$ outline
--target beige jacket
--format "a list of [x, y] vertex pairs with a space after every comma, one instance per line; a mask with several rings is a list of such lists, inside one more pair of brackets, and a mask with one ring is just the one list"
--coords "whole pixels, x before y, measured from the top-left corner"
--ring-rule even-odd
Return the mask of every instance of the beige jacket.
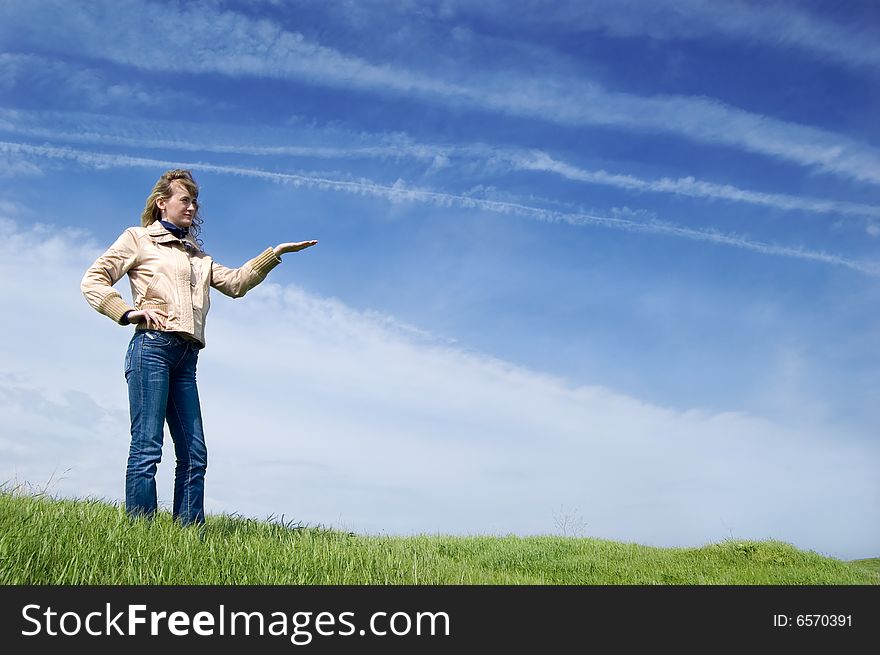
[[[158, 221], [146, 227], [129, 227], [116, 241], [86, 272], [81, 283], [81, 289], [88, 303], [99, 312], [120, 323], [126, 311], [138, 309], [159, 309], [167, 314], [165, 329], [190, 335], [205, 346], [204, 326], [209, 307], [209, 288], [213, 287], [230, 297], [240, 297], [264, 280], [269, 271], [280, 263], [280, 258], [269, 248], [239, 268], [228, 268], [215, 262], [188, 236], [182, 241], [170, 233]], [[129, 306], [112, 286], [125, 274], [129, 276], [134, 307]]]

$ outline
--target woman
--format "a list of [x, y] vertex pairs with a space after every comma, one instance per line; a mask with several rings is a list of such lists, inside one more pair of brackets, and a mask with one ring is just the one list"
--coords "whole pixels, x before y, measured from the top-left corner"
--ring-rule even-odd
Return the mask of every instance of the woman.
[[[142, 227], [129, 227], [87, 271], [80, 286], [91, 307], [121, 324], [137, 325], [125, 357], [125, 375], [128, 386], [131, 422], [131, 442], [126, 474], [125, 510], [130, 517], [152, 517], [157, 509], [155, 473], [162, 454], [163, 426], [167, 420], [176, 456], [172, 517], [184, 525], [204, 523], [204, 480], [207, 458], [196, 380], [197, 352], [205, 346], [205, 317], [208, 311], [210, 286], [231, 297], [240, 297], [263, 280], [270, 270], [281, 262], [281, 255], [314, 246], [318, 241], [284, 243], [268, 249], [239, 268], [228, 268], [217, 263], [201, 249], [198, 186], [189, 170], [171, 170], [161, 175], [148, 199], [141, 217]], [[131, 283], [133, 307], [127, 304], [113, 286], [126, 273]]]

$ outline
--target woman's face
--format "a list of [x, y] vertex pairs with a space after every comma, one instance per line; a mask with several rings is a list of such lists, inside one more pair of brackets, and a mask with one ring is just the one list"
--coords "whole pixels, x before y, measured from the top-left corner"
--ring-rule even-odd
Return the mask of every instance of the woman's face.
[[171, 183], [172, 194], [170, 198], [160, 198], [155, 202], [163, 214], [163, 219], [170, 222], [179, 227], [184, 228], [190, 227], [198, 205], [197, 200], [191, 196], [189, 192], [183, 184], [177, 181]]

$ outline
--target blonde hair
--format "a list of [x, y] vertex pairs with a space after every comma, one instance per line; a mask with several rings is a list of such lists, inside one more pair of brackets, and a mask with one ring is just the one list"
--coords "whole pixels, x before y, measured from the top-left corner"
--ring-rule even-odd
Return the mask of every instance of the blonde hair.
[[199, 188], [192, 175], [191, 171], [184, 169], [173, 169], [165, 172], [156, 183], [147, 199], [141, 217], [141, 226], [147, 227], [156, 221], [162, 219], [162, 214], [156, 202], [160, 199], [169, 199], [173, 194], [172, 184], [176, 182], [182, 185], [194, 200], [195, 208], [190, 233], [196, 238], [200, 232], [202, 223], [198, 201]]

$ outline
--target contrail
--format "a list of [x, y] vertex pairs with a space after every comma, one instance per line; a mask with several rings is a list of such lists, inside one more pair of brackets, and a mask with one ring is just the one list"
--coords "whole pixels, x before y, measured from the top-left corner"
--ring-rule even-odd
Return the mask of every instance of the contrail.
[[394, 202], [418, 202], [444, 207], [457, 207], [483, 210], [500, 214], [523, 216], [544, 222], [565, 223], [575, 226], [593, 225], [635, 233], [659, 234], [735, 247], [767, 255], [773, 255], [838, 265], [872, 276], [880, 276], [880, 262], [852, 260], [835, 254], [756, 241], [714, 230], [700, 230], [654, 220], [641, 222], [632, 219], [574, 212], [562, 212], [506, 201], [491, 200], [409, 187], [400, 182], [390, 185], [384, 185], [365, 179], [350, 181], [293, 173], [282, 173], [258, 169], [196, 162], [184, 162], [84, 151], [47, 145], [38, 146], [0, 141], [0, 150], [10, 154], [20, 154], [75, 161], [79, 164], [94, 167], [185, 168], [262, 179], [304, 187], [377, 197]]
[[[156, 125], [140, 124], [140, 130], [151, 134], [147, 138], [104, 133], [109, 117], [51, 112], [33, 113], [0, 109], [0, 128], [26, 138], [45, 139], [48, 143], [60, 141], [94, 147], [118, 146], [141, 149], [166, 149], [190, 152], [241, 154], [245, 155], [303, 157], [327, 159], [405, 158], [433, 164], [438, 161], [448, 162], [458, 159], [482, 161], [484, 165], [504, 164], [514, 169], [556, 175], [565, 179], [588, 184], [607, 186], [628, 191], [667, 194], [699, 198], [717, 199], [785, 210], [880, 219], [880, 206], [845, 201], [758, 191], [697, 179], [692, 176], [676, 178], [646, 179], [629, 174], [585, 169], [554, 158], [541, 150], [498, 149], [481, 144], [461, 145], [440, 145], [398, 141], [367, 145], [349, 145], [345, 146], [220, 144], [208, 139], [183, 140], [170, 138], [156, 139]], [[68, 122], [71, 117], [83, 119], [74, 129], [46, 128], [27, 124], [35, 120], [56, 124]]]

